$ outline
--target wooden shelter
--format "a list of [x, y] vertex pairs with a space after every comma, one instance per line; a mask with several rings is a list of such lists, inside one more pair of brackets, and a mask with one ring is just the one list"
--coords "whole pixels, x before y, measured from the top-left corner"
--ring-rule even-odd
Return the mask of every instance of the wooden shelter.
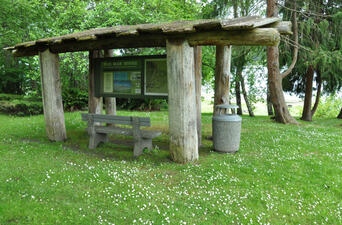
[[89, 51], [89, 112], [100, 113], [100, 99], [94, 96], [94, 70], [92, 60], [97, 57], [97, 50], [102, 50], [123, 48], [158, 47], [167, 47], [167, 59], [169, 115], [170, 151], [174, 161], [184, 163], [198, 159], [198, 148], [200, 141], [200, 117], [201, 45], [217, 45], [216, 79], [218, 84], [215, 95], [215, 103], [224, 102], [227, 94], [227, 87], [229, 87], [229, 52], [231, 45], [253, 45], [274, 46], [279, 44], [281, 34], [291, 34], [291, 22], [281, 22], [279, 18], [245, 17], [231, 20], [212, 19], [208, 20], [182, 21], [158, 24], [149, 24], [122, 26], [117, 26], [106, 28], [99, 28], [56, 37], [42, 39], [18, 44], [12, 47], [5, 48], [18, 57], [39, 55], [41, 68], [42, 92], [47, 134], [50, 140], [61, 141], [66, 139], [64, 115], [62, 103], [58, 53], [81, 51]]

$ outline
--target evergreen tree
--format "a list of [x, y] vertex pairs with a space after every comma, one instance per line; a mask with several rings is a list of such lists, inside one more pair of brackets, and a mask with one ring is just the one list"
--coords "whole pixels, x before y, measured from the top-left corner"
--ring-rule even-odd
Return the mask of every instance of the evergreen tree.
[[[321, 0], [297, 0], [298, 7], [295, 9], [293, 0], [288, 0], [281, 6], [281, 11], [284, 16], [284, 20], [290, 19], [295, 12], [298, 17], [299, 39], [298, 46], [299, 50], [298, 61], [290, 76], [284, 81], [285, 90], [289, 91], [293, 91], [299, 94], [305, 94], [303, 112], [301, 120], [311, 121], [314, 114], [317, 109], [322, 90], [329, 93], [333, 93], [337, 90], [341, 88], [342, 82], [342, 52], [341, 48], [342, 44], [341, 34], [342, 20], [342, 11], [341, 13], [342, 2], [330, 0], [325, 1]], [[281, 47], [284, 53], [281, 58], [281, 64], [286, 65], [289, 60], [289, 53], [291, 48], [295, 45], [292, 41], [285, 38], [285, 44]], [[317, 82], [316, 93], [316, 99], [312, 107], [312, 96], [314, 80]]]

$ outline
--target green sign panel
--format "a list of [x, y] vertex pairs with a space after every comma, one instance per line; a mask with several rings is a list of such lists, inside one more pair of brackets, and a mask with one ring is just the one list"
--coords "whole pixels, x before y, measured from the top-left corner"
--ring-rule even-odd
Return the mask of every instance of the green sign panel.
[[123, 57], [101, 58], [95, 60], [95, 92], [97, 97], [106, 97], [139, 98], [151, 97], [160, 98], [166, 98], [168, 94], [167, 77], [166, 56], [137, 56], [133, 57]]
[[145, 79], [144, 78], [145, 90], [145, 95], [164, 95], [164, 96], [168, 94], [167, 72], [166, 59], [145, 59], [145, 71], [144, 75]]

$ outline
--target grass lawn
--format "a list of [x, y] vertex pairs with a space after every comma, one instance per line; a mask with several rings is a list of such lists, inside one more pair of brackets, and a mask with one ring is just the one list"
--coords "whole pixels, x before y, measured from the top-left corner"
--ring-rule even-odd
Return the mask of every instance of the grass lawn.
[[111, 142], [100, 146], [95, 150], [87, 149], [88, 137], [85, 131], [86, 123], [82, 121], [79, 112], [65, 114], [68, 138], [65, 143], [53, 143], [48, 141], [45, 135], [43, 116], [38, 116], [18, 118], [0, 115], [0, 205], [0, 224], [169, 224], [342, 224], [342, 121], [335, 119], [318, 120], [297, 126], [276, 124], [267, 117], [243, 118], [241, 142], [240, 150], [235, 154], [219, 154], [211, 150], [212, 143], [205, 138], [211, 135], [211, 114], [203, 112], [203, 145], [200, 150], [200, 160], [194, 164], [181, 165], [170, 162], [168, 149], [168, 112], [155, 112], [149, 113], [120, 111], [118, 115], [151, 116], [152, 127], [163, 130], [163, 135], [153, 141], [160, 149], [146, 153], [137, 159], [133, 159], [132, 139], [125, 137], [111, 137]]

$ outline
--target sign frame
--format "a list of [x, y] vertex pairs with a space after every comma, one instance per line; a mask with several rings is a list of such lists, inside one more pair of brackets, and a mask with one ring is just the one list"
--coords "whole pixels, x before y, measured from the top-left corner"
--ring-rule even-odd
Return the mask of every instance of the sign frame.
[[[94, 59], [95, 83], [95, 97], [105, 97], [128, 98], [139, 98], [144, 99], [151, 98], [168, 99], [168, 93], [146, 93], [146, 75], [145, 77], [146, 69], [146, 61], [157, 61], [166, 60], [166, 55], [150, 55], [146, 56], [124, 56], [114, 57], [98, 58]], [[106, 71], [114, 73], [115, 72], [130, 72], [132, 73], [136, 72], [140, 72], [140, 89], [141, 89], [140, 93], [135, 94], [127, 93], [114, 93], [114, 90], [112, 93], [104, 92], [104, 86], [103, 88], [104, 80], [104, 74]], [[104, 67], [105, 62], [111, 63], [113, 64], [117, 63], [118, 67], [122, 66], [122, 68], [113, 68], [109, 69]], [[129, 65], [126, 67], [120, 64], [127, 64], [122, 62], [133, 62], [131, 63], [126, 63]], [[135, 67], [133, 61], [137, 62]]]

